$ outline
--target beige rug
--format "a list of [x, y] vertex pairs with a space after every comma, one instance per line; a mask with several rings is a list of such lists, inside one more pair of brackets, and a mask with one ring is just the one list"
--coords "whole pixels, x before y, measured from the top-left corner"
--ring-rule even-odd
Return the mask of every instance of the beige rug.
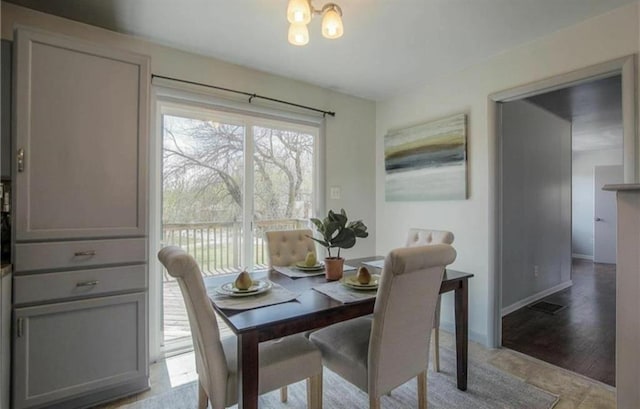
[[[524, 382], [488, 364], [469, 361], [468, 391], [462, 392], [456, 388], [455, 369], [455, 360], [452, 352], [442, 347], [441, 354], [441, 372], [437, 373], [430, 371], [428, 375], [428, 393], [429, 409], [550, 409], [556, 404], [557, 397]], [[324, 374], [323, 409], [355, 409], [368, 407], [367, 395], [332, 372], [325, 369]], [[168, 392], [125, 406], [128, 409], [195, 409], [197, 400], [196, 383], [191, 383], [174, 389]], [[271, 409], [306, 409], [306, 390], [304, 381], [290, 386], [289, 391], [289, 399], [287, 403], [280, 403], [278, 390], [260, 397], [260, 407]], [[381, 407], [385, 409], [405, 409], [417, 407], [416, 381], [412, 380], [393, 391], [392, 396], [382, 396]]]

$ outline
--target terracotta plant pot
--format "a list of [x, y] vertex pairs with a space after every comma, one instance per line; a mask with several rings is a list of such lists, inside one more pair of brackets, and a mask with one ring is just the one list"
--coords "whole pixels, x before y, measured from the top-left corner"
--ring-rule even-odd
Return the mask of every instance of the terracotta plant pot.
[[325, 258], [325, 276], [328, 281], [332, 281], [339, 280], [343, 275], [344, 258], [331, 257], [333, 258]]

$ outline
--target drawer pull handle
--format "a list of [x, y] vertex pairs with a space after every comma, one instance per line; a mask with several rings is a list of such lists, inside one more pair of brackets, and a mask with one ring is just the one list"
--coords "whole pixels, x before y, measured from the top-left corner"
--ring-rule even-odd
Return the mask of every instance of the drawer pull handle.
[[73, 254], [77, 257], [86, 256], [94, 256], [96, 255], [96, 251], [94, 250], [91, 250], [87, 251], [82, 251], [76, 252]]
[[78, 282], [76, 285], [76, 287], [91, 287], [95, 286], [100, 282], [97, 280], [92, 281]]

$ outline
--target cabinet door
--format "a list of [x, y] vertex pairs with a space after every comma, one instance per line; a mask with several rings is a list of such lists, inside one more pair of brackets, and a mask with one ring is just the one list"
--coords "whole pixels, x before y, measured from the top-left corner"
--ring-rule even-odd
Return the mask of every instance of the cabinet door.
[[52, 404], [116, 385], [147, 378], [146, 323], [145, 313], [146, 297], [145, 293], [132, 294], [32, 307], [18, 308], [14, 310], [13, 385], [13, 407], [17, 409]]
[[19, 29], [16, 34], [15, 67], [16, 136], [13, 165], [16, 184], [15, 228], [17, 241], [31, 240], [141, 236], [146, 234], [145, 212], [147, 188], [147, 158], [149, 63], [146, 57], [98, 46], [79, 40], [28, 29]]

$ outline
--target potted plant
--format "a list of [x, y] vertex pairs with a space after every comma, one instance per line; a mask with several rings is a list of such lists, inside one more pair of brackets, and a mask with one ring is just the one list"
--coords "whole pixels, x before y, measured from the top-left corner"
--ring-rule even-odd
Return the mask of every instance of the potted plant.
[[[354, 246], [357, 238], [364, 238], [368, 237], [367, 228], [361, 220], [349, 222], [345, 210], [341, 209], [340, 214], [330, 210], [327, 217], [322, 220], [315, 218], [311, 219], [322, 238], [309, 237], [319, 243], [327, 249], [328, 256], [325, 259], [325, 268], [327, 280], [337, 280], [341, 278], [343, 273], [344, 259], [340, 257], [340, 250], [350, 248]], [[331, 250], [337, 248], [337, 254], [333, 256]]]

